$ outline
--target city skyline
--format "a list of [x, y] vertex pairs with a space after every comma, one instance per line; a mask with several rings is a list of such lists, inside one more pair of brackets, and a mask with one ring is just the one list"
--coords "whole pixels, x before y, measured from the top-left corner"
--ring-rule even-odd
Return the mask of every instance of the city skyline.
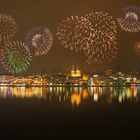
[[19, 138], [42, 139], [67, 139], [67, 135], [69, 139], [97, 139], [124, 139], [129, 138], [136, 139], [139, 137], [140, 115], [140, 0], [38, 0], [0, 0], [0, 110], [1, 138]]
[[102, 69], [109, 69], [109, 68], [120, 71], [129, 71], [135, 68], [140, 69], [139, 65], [140, 63], [140, 57], [136, 56], [134, 50], [134, 44], [138, 41], [140, 41], [140, 37], [139, 36], [140, 32], [136, 33], [130, 33], [122, 31], [118, 26], [118, 43], [119, 53], [117, 58], [111, 62], [100, 64], [101, 65], [92, 63], [89, 66], [86, 62], [86, 57], [82, 51], [71, 51], [61, 46], [55, 36], [56, 30], [60, 22], [65, 18], [71, 16], [79, 16], [88, 13], [92, 11], [103, 11], [107, 12], [111, 14], [116, 18], [120, 16], [123, 8], [129, 5], [140, 6], [138, 1], [131, 0], [123, 2], [121, 1], [114, 2], [110, 0], [107, 0], [106, 3], [102, 0], [100, 2], [88, 0], [89, 1], [71, 1], [67, 2], [63, 0], [59, 1], [59, 2], [47, 0], [48, 1], [42, 1], [39, 3], [33, 0], [21, 2], [15, 0], [10, 2], [6, 1], [1, 2], [1, 6], [0, 7], [1, 13], [7, 13], [13, 16], [17, 20], [18, 26], [18, 32], [16, 35], [15, 39], [18, 40], [24, 41], [26, 35], [29, 30], [33, 27], [41, 26], [45, 25], [49, 28], [52, 33], [54, 37], [54, 44], [47, 55], [34, 57], [30, 67], [29, 68], [28, 72], [40, 71], [44, 69], [48, 72], [66, 72], [70, 70], [73, 65], [80, 67], [84, 71], [92, 70], [97, 69], [101, 70]]

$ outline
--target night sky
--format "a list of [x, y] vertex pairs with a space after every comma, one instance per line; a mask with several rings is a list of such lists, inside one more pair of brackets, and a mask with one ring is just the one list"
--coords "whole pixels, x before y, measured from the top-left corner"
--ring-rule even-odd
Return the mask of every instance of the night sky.
[[86, 62], [86, 58], [83, 52], [79, 52], [71, 51], [60, 46], [57, 40], [55, 35], [57, 27], [61, 20], [68, 16], [77, 15], [83, 15], [92, 11], [103, 11], [111, 13], [113, 16], [117, 17], [121, 16], [122, 8], [128, 5], [133, 5], [140, 6], [140, 0], [46, 0], [42, 1], [32, 0], [25, 1], [17, 0], [0, 0], [0, 9], [2, 13], [7, 13], [12, 15], [16, 18], [18, 25], [18, 32], [15, 39], [23, 41], [27, 33], [32, 27], [36, 27], [42, 25], [42, 26], [46, 25], [54, 35], [54, 44], [52, 48], [48, 54], [44, 56], [36, 57], [33, 58], [33, 61], [29, 69], [29, 72], [37, 72], [41, 71], [52, 72], [67, 72], [71, 69], [72, 65], [80, 67], [84, 71], [95, 70], [101, 70], [109, 68], [116, 70], [128, 71], [135, 68], [140, 69], [140, 58], [136, 56], [133, 49], [134, 43], [140, 39], [140, 33], [128, 33], [123, 31], [118, 28], [118, 42], [119, 54], [117, 59], [110, 63], [99, 65], [93, 63], [89, 65]]

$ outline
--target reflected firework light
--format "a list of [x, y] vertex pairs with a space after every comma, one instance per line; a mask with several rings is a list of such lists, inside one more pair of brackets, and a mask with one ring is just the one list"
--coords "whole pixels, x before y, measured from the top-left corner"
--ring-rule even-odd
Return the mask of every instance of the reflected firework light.
[[3, 14], [0, 14], [0, 42], [5, 43], [3, 42], [9, 41], [13, 36], [14, 38], [15, 33], [16, 35], [17, 29], [17, 24], [15, 20], [12, 16]]
[[72, 17], [68, 17], [62, 21], [58, 28], [56, 35], [58, 39], [61, 43], [61, 47], [62, 46], [66, 48], [70, 48], [68, 49], [73, 50], [79, 51], [77, 50], [83, 50], [86, 46], [86, 42], [88, 39], [89, 34], [90, 36], [90, 23], [85, 17], [81, 16], [70, 16]]
[[140, 31], [140, 7], [132, 6], [128, 6], [124, 8], [123, 7], [123, 11], [124, 17], [118, 18], [117, 19], [119, 25], [121, 29], [127, 32], [133, 32], [131, 33], [138, 32]]
[[28, 32], [28, 33], [25, 39], [25, 42], [28, 47], [32, 50], [34, 56], [38, 56], [47, 54], [52, 46], [53, 44], [53, 37], [50, 31], [45, 27], [37, 27], [32, 29]]
[[90, 21], [91, 23], [90, 30], [90, 34], [88, 37], [88, 41], [86, 42], [87, 46], [85, 47], [84, 51], [88, 58], [87, 63], [89, 63], [89, 64], [93, 62], [96, 63], [102, 63], [113, 59], [116, 58], [117, 54], [118, 54], [117, 41], [117, 28], [116, 23], [113, 17], [109, 13], [99, 12], [92, 12], [92, 13], [85, 15], [86, 19]]
[[1, 56], [0, 62], [2, 66], [3, 69], [10, 74], [20, 74], [26, 72], [26, 71], [30, 65], [31, 61], [32, 61], [32, 57], [29, 50], [25, 45], [25, 43], [19, 41], [15, 41], [13, 42], [8, 42], [4, 44], [6, 45], [2, 47], [1, 50], [0, 54]]

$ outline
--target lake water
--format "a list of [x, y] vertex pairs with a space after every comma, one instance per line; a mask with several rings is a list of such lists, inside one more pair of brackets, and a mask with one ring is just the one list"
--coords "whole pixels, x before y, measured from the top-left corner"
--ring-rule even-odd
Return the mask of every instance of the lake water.
[[126, 102], [129, 103], [135, 103], [139, 102], [140, 96], [140, 86], [134, 86], [136, 85], [129, 87], [91, 87], [87, 88], [77, 87], [68, 87], [70, 88], [62, 87], [33, 87], [29, 88], [23, 87], [0, 87], [0, 97], [1, 99], [5, 99], [7, 98], [12, 100], [12, 99], [16, 100], [21, 99], [21, 100], [30, 99], [28, 100], [36, 99], [36, 103], [37, 102], [40, 100], [44, 100], [45, 101], [53, 104], [57, 103], [62, 103], [69, 104], [76, 107], [81, 106], [79, 105], [86, 103], [86, 104], [97, 103], [95, 104], [101, 103], [110, 104], [110, 105], [114, 103], [122, 104]]
[[[64, 87], [33, 87], [29, 88], [21, 87], [0, 87], [0, 132], [4, 134], [4, 136], [11, 133], [15, 136], [17, 133], [25, 137], [30, 135], [34, 136], [38, 136], [53, 137], [58, 136], [58, 140], [66, 135], [72, 139], [76, 136], [86, 135], [86, 140], [88, 135], [94, 137], [92, 138], [103, 136], [109, 137], [114, 140], [114, 136], [119, 139], [122, 134], [126, 136], [132, 134], [134, 140], [137, 133], [140, 122], [140, 86], [132, 86], [130, 87], [96, 87], [84, 88], [72, 87], [68, 88]], [[124, 132], [127, 131], [127, 133]]]

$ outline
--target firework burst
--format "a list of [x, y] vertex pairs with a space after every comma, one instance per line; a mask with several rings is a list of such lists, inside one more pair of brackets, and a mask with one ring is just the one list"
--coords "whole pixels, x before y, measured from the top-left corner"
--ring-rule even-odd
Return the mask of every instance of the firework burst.
[[87, 62], [89, 63], [93, 62], [100, 63], [107, 60], [111, 60], [116, 57], [117, 53], [117, 37], [116, 39], [117, 31], [116, 27], [117, 29], [116, 23], [111, 15], [107, 13], [101, 12], [93, 12], [82, 17], [81, 15], [80, 17], [76, 16], [72, 16], [69, 18], [64, 19], [60, 25], [59, 26], [57, 33], [58, 40], [60, 40], [62, 46], [66, 48], [70, 48], [70, 50], [83, 50], [85, 54], [86, 54], [88, 58]]
[[123, 12], [124, 16], [120, 18], [117, 19], [119, 25], [121, 29], [127, 32], [132, 32], [132, 33], [140, 31], [140, 8], [135, 6], [130, 6], [123, 8]]
[[58, 40], [60, 40], [62, 46], [66, 47], [64, 48], [69, 48], [71, 50], [83, 50], [86, 46], [86, 42], [88, 39], [89, 34], [90, 36], [90, 23], [85, 17], [81, 16], [80, 17], [78, 16], [70, 16], [72, 17], [68, 17], [62, 21], [62, 22], [59, 26], [57, 32], [57, 36]]
[[92, 12], [92, 13], [85, 15], [85, 18], [91, 22], [90, 30], [90, 34], [88, 37], [88, 41], [87, 39], [86, 44], [87, 44], [84, 50], [85, 54], [89, 57], [88, 58], [87, 62], [90, 63], [92, 62], [97, 63], [101, 63], [116, 58], [117, 54], [117, 28], [116, 23], [113, 17], [109, 13], [99, 12]]
[[2, 48], [1, 49], [1, 53], [0, 51], [1, 57], [0, 61], [2, 66], [4, 70], [11, 74], [20, 74], [26, 71], [28, 68], [31, 62], [32, 58], [31, 54], [30, 56], [30, 52], [29, 50], [25, 45], [25, 43], [17, 41], [13, 41], [15, 42], [9, 42], [4, 44], [6, 45]]
[[25, 41], [26, 45], [32, 50], [34, 56], [38, 56], [47, 54], [49, 51], [53, 44], [53, 37], [50, 31], [45, 27], [38, 27], [31, 29], [27, 35]]
[[15, 20], [12, 16], [3, 14], [0, 14], [0, 42], [4, 42], [9, 41], [13, 36], [14, 38], [15, 33], [16, 35], [17, 29], [17, 25]]
[[134, 46], [134, 49], [137, 56], [140, 56], [140, 42], [136, 42]]

